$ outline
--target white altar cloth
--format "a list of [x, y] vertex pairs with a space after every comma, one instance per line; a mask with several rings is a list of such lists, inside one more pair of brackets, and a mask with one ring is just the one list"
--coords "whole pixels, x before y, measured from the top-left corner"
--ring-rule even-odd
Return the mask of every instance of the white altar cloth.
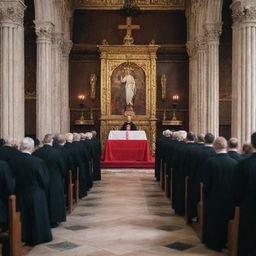
[[110, 131], [108, 138], [108, 140], [147, 140], [146, 134], [145, 131]]

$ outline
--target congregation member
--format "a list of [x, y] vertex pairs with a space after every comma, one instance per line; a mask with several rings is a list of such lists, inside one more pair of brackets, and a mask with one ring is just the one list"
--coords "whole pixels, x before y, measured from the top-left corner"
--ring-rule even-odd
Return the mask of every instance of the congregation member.
[[251, 141], [253, 152], [250, 156], [245, 159], [240, 160], [235, 171], [234, 180], [234, 192], [235, 204], [240, 207], [239, 235], [238, 238], [238, 256], [252, 256], [256, 255], [256, 217], [255, 219], [256, 213], [256, 152], [256, 133], [253, 133], [251, 137]]
[[53, 135], [47, 134], [44, 138], [43, 143], [43, 147], [37, 149], [33, 154], [35, 156], [42, 159], [45, 163], [49, 171], [50, 182], [49, 195], [48, 199], [49, 207], [51, 227], [57, 227], [59, 223], [66, 221], [65, 197], [64, 196], [64, 179], [66, 174], [66, 170], [64, 162], [62, 157], [59, 151], [53, 147]]
[[173, 161], [172, 166], [173, 164], [172, 173], [172, 185], [173, 183], [172, 190], [172, 207], [175, 211], [175, 213], [180, 215], [184, 215], [184, 204], [182, 207], [181, 202], [183, 196], [179, 192], [179, 186], [178, 182], [180, 179], [180, 174], [184, 171], [182, 170], [183, 166], [184, 162], [183, 163], [184, 157], [184, 152], [186, 149], [186, 142], [187, 132], [182, 130], [178, 132], [179, 136], [179, 142], [176, 144], [175, 149], [175, 153], [173, 157]]
[[202, 133], [198, 135], [196, 139], [196, 141], [199, 146], [203, 147], [204, 145], [205, 134]]
[[236, 138], [230, 138], [228, 141], [228, 153], [230, 157], [238, 161], [239, 160], [243, 157], [238, 153], [238, 139]]
[[251, 144], [247, 143], [244, 143], [242, 147], [242, 158], [245, 158], [250, 157], [253, 151]]
[[15, 143], [13, 139], [12, 138], [9, 138], [5, 139], [5, 142], [3, 146], [1, 147], [0, 148], [0, 160], [3, 160], [8, 162], [9, 164], [10, 159], [16, 154], [19, 152], [17, 148], [15, 147]]
[[[160, 181], [160, 174], [161, 162], [166, 162], [166, 159], [164, 159], [164, 155], [166, 151], [166, 143], [164, 142], [167, 142], [167, 145], [170, 140], [170, 139], [172, 132], [169, 130], [164, 130], [161, 137], [157, 139], [156, 143], [155, 160], [155, 177], [157, 181]], [[171, 154], [171, 152], [168, 153]]]
[[0, 147], [2, 147], [5, 143], [5, 141], [2, 137], [0, 140]]
[[92, 139], [91, 140], [92, 144], [92, 148], [93, 166], [93, 180], [101, 180], [101, 168], [100, 164], [101, 152], [101, 145], [100, 141], [97, 137], [97, 132], [93, 130], [92, 132], [91, 130], [92, 135]]
[[[49, 178], [42, 164], [42, 160], [32, 155], [31, 155], [34, 149], [34, 143], [33, 139], [25, 137], [21, 142], [20, 147], [20, 152], [13, 156], [10, 162], [10, 166], [14, 174], [16, 181], [15, 193], [17, 197], [17, 210], [21, 212], [22, 241], [28, 245], [32, 246], [41, 243], [52, 241], [52, 235], [50, 227], [49, 216], [46, 194], [49, 186]], [[58, 204], [57, 200], [54, 204]]]
[[230, 157], [227, 153], [227, 143], [226, 139], [222, 137], [218, 137], [213, 144], [216, 155], [210, 158], [204, 163], [203, 172], [203, 177], [202, 179], [204, 187], [204, 213], [203, 236], [202, 242], [209, 248], [220, 252], [227, 246], [228, 226], [229, 220], [232, 219], [234, 207], [232, 195], [232, 182], [237, 161]]
[[[8, 230], [8, 196], [14, 194], [15, 190], [15, 179], [12, 171], [7, 163], [7, 162], [0, 160], [0, 232], [4, 232]], [[2, 255], [5, 256], [9, 256], [10, 254], [9, 247], [9, 243], [8, 239], [0, 237], [0, 242], [2, 245]]]
[[80, 168], [79, 169], [79, 198], [82, 198], [87, 195], [87, 191], [89, 190], [89, 181], [87, 180], [89, 169], [86, 169], [85, 164], [88, 160], [88, 155], [85, 151], [85, 149], [81, 142], [80, 141], [81, 137], [80, 134], [76, 133], [73, 133], [73, 137], [72, 148], [74, 154], [76, 167]]

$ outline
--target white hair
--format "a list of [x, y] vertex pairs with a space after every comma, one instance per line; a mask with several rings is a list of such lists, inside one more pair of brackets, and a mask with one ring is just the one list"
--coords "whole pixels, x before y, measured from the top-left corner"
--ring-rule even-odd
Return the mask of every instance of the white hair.
[[80, 141], [81, 137], [81, 135], [77, 133], [73, 133], [73, 141]]
[[172, 134], [172, 132], [168, 129], [164, 131], [163, 130], [163, 135], [166, 137], [170, 137]]
[[9, 137], [5, 139], [5, 145], [12, 146], [14, 143], [14, 139], [11, 137]]
[[179, 137], [181, 141], [182, 139], [182, 141], [186, 139], [187, 135], [187, 132], [183, 130], [180, 130], [179, 133]]
[[90, 132], [86, 132], [85, 135], [85, 139], [91, 140], [93, 136], [94, 135]]
[[20, 149], [21, 151], [34, 149], [34, 141], [33, 139], [29, 137], [25, 137], [21, 142], [20, 145]]
[[173, 138], [177, 140], [179, 140], [180, 136], [179, 137], [179, 132], [177, 131], [176, 130], [173, 134]]
[[67, 142], [72, 142], [73, 140], [73, 134], [71, 133], [67, 133], [65, 136]]

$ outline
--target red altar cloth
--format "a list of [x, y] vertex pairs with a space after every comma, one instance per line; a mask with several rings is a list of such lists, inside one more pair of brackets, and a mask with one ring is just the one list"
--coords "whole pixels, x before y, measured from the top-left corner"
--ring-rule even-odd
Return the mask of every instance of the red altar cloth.
[[152, 158], [150, 148], [147, 140], [107, 140], [106, 142], [105, 149], [101, 163], [102, 167], [130, 167], [153, 168], [154, 164], [154, 159]]

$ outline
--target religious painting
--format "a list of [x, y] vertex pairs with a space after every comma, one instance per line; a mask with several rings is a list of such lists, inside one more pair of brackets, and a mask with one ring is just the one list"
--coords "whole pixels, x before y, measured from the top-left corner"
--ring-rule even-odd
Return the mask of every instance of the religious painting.
[[111, 76], [111, 115], [123, 115], [127, 108], [127, 106], [132, 106], [133, 110], [136, 115], [146, 115], [146, 80], [145, 73], [141, 67], [134, 63], [129, 63], [125, 62], [118, 66], [113, 72]]

